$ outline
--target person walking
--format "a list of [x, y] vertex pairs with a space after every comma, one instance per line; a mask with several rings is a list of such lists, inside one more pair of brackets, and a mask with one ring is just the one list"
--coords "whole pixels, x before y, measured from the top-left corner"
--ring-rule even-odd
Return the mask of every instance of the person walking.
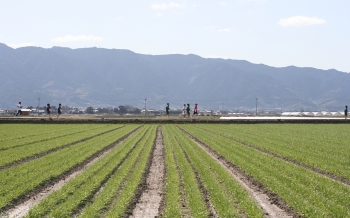
[[198, 106], [196, 102], [193, 113], [193, 117], [197, 117], [198, 115]]
[[59, 103], [58, 111], [57, 118], [61, 115], [62, 111], [61, 103], [60, 105]]
[[19, 104], [17, 106], [17, 114], [16, 112], [15, 116], [21, 116], [22, 114], [22, 110], [21, 112], [22, 106], [20, 101]]
[[186, 109], [188, 118], [190, 118], [190, 104], [187, 104], [187, 108]]
[[186, 116], [186, 104], [184, 104], [182, 114], [183, 118], [187, 117]]
[[166, 110], [166, 114], [168, 118], [169, 119], [170, 119], [169, 116], [169, 112], [170, 108], [169, 107], [169, 103], [167, 103]]
[[344, 112], [345, 118], [346, 120], [347, 118], [348, 110], [348, 106], [346, 104]]
[[45, 115], [49, 115], [47, 116], [51, 117], [51, 109], [50, 104], [47, 104], [47, 106], [46, 110], [47, 114]]

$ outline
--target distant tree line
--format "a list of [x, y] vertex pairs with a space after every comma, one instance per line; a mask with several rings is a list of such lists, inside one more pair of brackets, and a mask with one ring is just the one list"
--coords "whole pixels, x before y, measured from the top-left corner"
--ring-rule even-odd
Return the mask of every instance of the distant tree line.
[[115, 108], [100, 108], [94, 109], [93, 107], [89, 107], [84, 111], [88, 114], [122, 114], [140, 114], [141, 112], [141, 110], [139, 108], [128, 105], [120, 105], [119, 107]]

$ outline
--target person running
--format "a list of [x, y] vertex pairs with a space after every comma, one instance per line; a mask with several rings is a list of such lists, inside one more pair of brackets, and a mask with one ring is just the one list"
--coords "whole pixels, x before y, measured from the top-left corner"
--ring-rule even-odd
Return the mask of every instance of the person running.
[[57, 118], [61, 115], [62, 111], [61, 103], [60, 105], [59, 103], [58, 111]]
[[186, 104], [184, 104], [183, 109], [182, 115], [184, 119], [186, 115]]
[[51, 109], [50, 104], [47, 104], [47, 109], [46, 107], [47, 114], [45, 115], [49, 115], [47, 116], [51, 117]]
[[190, 118], [190, 104], [187, 104], [187, 108], [186, 109], [188, 118]]
[[344, 112], [345, 118], [346, 120], [347, 118], [348, 110], [348, 106], [346, 104]]
[[166, 110], [166, 114], [169, 120], [169, 112], [170, 108], [169, 107], [169, 103], [167, 103]]
[[196, 102], [193, 113], [193, 117], [197, 117], [198, 115], [198, 107]]
[[22, 110], [21, 112], [22, 106], [20, 101], [18, 105], [17, 106], [17, 110], [18, 108], [17, 112], [18, 113], [14, 115], [16, 116], [21, 116], [22, 114]]

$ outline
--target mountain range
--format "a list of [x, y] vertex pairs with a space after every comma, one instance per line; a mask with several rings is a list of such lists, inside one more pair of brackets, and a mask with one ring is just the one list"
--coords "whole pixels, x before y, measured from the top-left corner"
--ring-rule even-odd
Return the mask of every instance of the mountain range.
[[62, 47], [43, 48], [37, 47], [26, 47], [14, 49], [0, 42], [0, 108], [15, 107], [20, 100], [25, 107], [50, 104], [55, 105], [61, 104], [78, 107], [100, 107], [126, 105], [126, 104], [142, 108], [146, 107], [156, 109], [165, 108], [166, 103], [170, 102], [170, 108], [181, 108], [184, 103], [193, 105], [198, 102], [200, 108], [223, 110], [233, 109], [238, 110], [255, 110], [256, 104], [260, 110], [272, 110], [278, 108], [284, 111], [291, 110], [342, 110], [346, 104], [350, 104], [350, 74], [332, 69], [324, 70], [291, 66], [279, 68], [269, 66], [262, 64], [254, 64], [244, 60], [240, 60], [203, 58], [194, 54], [184, 55], [177, 54], [165, 55], [150, 55], [138, 54], [128, 50], [117, 49], [89, 48], [73, 49]]

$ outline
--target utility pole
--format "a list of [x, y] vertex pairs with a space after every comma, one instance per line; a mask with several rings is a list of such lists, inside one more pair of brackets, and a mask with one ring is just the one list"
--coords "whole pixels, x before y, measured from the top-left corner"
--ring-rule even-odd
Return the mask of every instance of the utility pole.
[[146, 107], [146, 103], [147, 99], [145, 97], [145, 115], [146, 117], [147, 108]]
[[37, 111], [39, 117], [39, 113], [40, 103], [40, 96], [38, 99], [38, 106]]
[[258, 96], [256, 99], [256, 115], [254, 116], [257, 116], [257, 114], [258, 108], [257, 110], [258, 104]]

